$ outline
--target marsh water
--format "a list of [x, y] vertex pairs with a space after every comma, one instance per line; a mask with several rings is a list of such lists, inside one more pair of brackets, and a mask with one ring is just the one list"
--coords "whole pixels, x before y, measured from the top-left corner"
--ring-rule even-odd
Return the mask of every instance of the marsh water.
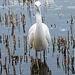
[[41, 10], [42, 22], [44, 22], [49, 28], [50, 33], [51, 37], [51, 41], [49, 47], [45, 52], [46, 63], [43, 62], [43, 52], [38, 52], [38, 57], [39, 71], [37, 70], [35, 57], [35, 53], [34, 49], [30, 49], [29, 46], [28, 35], [28, 31], [32, 24], [33, 25], [36, 21], [36, 16], [35, 18], [36, 13], [35, 10], [35, 6], [34, 4], [36, 0], [0, 0], [0, 75], [75, 75], [75, 0], [40, 0], [41, 2]]

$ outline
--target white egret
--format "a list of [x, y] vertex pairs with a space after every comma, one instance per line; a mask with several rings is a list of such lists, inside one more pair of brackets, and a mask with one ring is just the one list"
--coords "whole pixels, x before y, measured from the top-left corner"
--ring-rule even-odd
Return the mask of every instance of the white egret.
[[[41, 4], [40, 1], [36, 1], [35, 3], [36, 13], [36, 23], [31, 26], [29, 30], [29, 43], [30, 47], [33, 47], [35, 51], [36, 55], [36, 59], [37, 57], [37, 51], [44, 51], [44, 54], [45, 54], [45, 50], [47, 49], [51, 39], [49, 31], [49, 29], [46, 24], [42, 23], [41, 15], [40, 8]], [[43, 58], [45, 59], [45, 57]], [[44, 60], [44, 61], [45, 61], [46, 60]], [[44, 56], [45, 56], [45, 55], [44, 55]]]

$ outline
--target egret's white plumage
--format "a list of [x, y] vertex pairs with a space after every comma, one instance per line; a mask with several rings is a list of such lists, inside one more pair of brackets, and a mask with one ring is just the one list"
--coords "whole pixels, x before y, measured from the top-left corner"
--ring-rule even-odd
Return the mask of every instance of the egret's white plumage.
[[32, 25], [30, 29], [29, 30], [29, 43], [30, 47], [32, 47], [37, 51], [41, 51], [39, 50], [43, 51], [47, 49], [50, 42], [51, 37], [50, 36], [49, 29], [46, 24], [42, 23], [41, 15], [40, 11], [40, 7], [41, 3], [38, 1], [35, 2], [36, 10], [36, 23]]

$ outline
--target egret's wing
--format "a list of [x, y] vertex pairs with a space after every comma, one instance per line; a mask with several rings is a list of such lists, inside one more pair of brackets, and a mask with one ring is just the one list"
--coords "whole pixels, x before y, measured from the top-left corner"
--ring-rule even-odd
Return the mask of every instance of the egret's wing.
[[48, 45], [50, 43], [51, 39], [49, 29], [47, 26], [48, 25], [46, 25], [43, 23], [42, 22], [45, 33], [46, 40], [48, 41]]
[[30, 47], [33, 47], [34, 35], [35, 30], [36, 26], [36, 24], [33, 24], [29, 30], [29, 34], [28, 32], [29, 36], [28, 35], [29, 40], [29, 43]]

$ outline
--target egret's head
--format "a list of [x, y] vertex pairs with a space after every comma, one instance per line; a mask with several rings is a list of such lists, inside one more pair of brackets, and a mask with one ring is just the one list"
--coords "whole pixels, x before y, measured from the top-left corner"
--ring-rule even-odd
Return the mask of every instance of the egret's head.
[[36, 8], [37, 7], [41, 6], [41, 2], [40, 1], [36, 1], [35, 4]]
[[40, 12], [40, 8], [41, 4], [40, 1], [36, 1], [35, 3], [36, 11]]

